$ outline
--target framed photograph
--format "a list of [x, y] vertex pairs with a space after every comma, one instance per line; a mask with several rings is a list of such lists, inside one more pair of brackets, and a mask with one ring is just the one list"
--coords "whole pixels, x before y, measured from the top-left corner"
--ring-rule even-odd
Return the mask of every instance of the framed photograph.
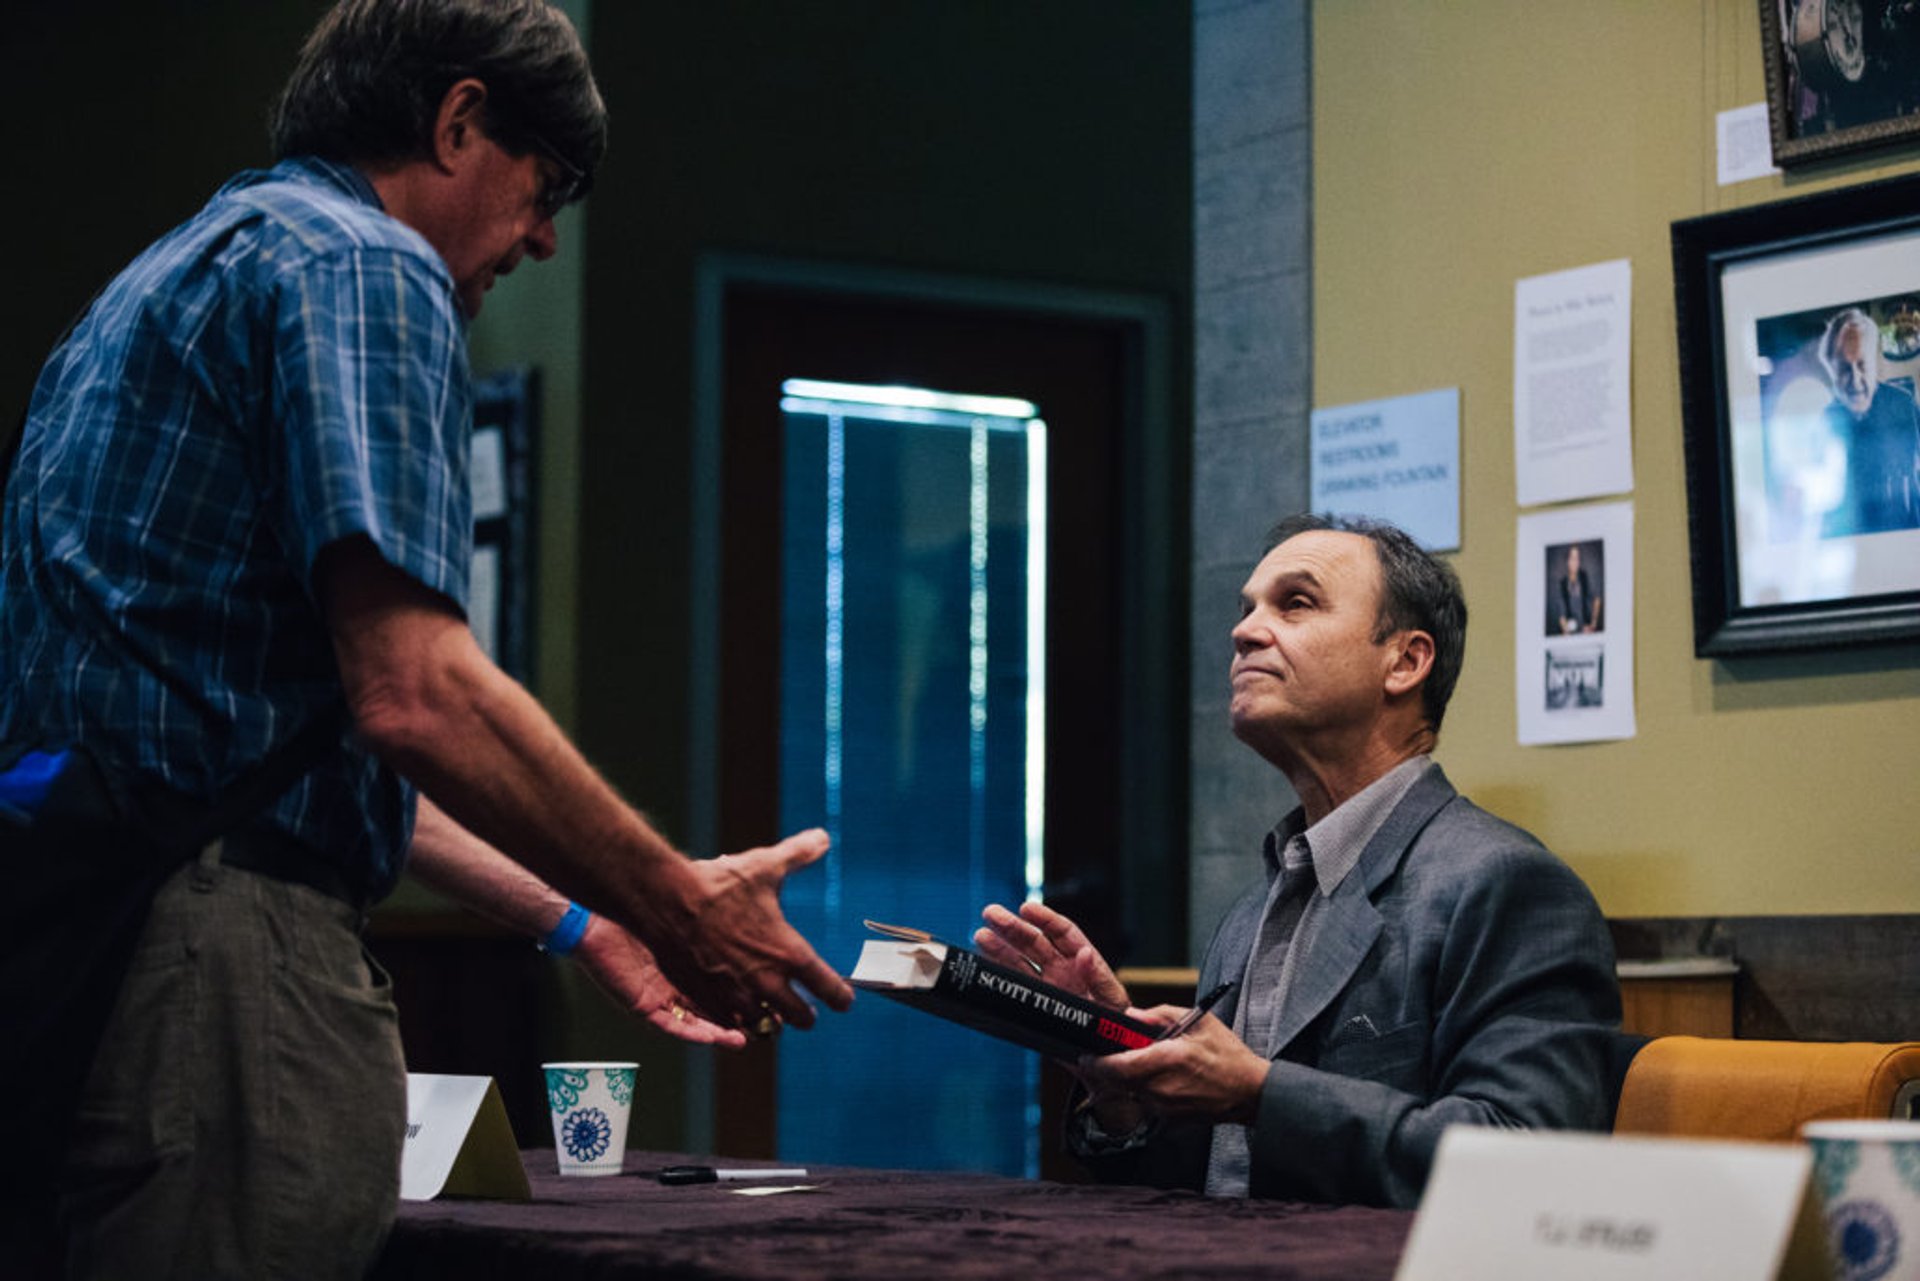
[[1759, 0], [1774, 162], [1784, 168], [1880, 146], [1920, 140], [1920, 5], [1911, 0]]
[[1757, 653], [1920, 638], [1920, 414], [1914, 394], [1920, 368], [1920, 174], [1677, 222], [1672, 229], [1697, 654]]

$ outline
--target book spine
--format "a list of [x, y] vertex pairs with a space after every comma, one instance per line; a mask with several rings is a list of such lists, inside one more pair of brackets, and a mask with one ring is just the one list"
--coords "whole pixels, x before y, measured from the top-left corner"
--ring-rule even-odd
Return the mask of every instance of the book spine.
[[1103, 1054], [1149, 1045], [1155, 1039], [1152, 1030], [1103, 1007], [989, 961], [966, 949], [949, 947], [937, 986], [950, 1000], [977, 1010], [983, 1016], [1023, 1028], [1056, 1047], [1055, 1052]]

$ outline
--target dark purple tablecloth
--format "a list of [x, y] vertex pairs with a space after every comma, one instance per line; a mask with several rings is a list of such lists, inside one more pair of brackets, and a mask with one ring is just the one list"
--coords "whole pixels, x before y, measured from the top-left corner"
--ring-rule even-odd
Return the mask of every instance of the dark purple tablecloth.
[[531, 1203], [456, 1201], [404, 1204], [376, 1277], [393, 1279], [533, 1277], [578, 1278], [982, 1278], [1057, 1281], [1064, 1278], [1244, 1277], [1388, 1281], [1412, 1223], [1410, 1211], [1227, 1200], [1134, 1188], [1082, 1186], [975, 1175], [812, 1166], [809, 1180], [820, 1190], [762, 1197], [738, 1196], [731, 1185], [661, 1186], [653, 1176], [661, 1166], [701, 1160], [675, 1153], [628, 1153], [624, 1176], [597, 1179], [559, 1178], [551, 1150], [523, 1152], [533, 1191]]

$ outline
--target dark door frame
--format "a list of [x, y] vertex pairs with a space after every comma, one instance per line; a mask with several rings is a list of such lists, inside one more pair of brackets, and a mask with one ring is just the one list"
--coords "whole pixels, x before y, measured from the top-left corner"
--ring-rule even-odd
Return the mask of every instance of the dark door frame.
[[[900, 303], [952, 314], [979, 313], [1101, 327], [1123, 333], [1119, 489], [1118, 597], [1100, 631], [1123, 648], [1119, 722], [1124, 729], [1114, 798], [1120, 847], [1113, 852], [1135, 963], [1177, 963], [1186, 957], [1186, 759], [1185, 566], [1187, 538], [1187, 442], [1176, 438], [1171, 396], [1175, 338], [1169, 301], [1148, 295], [851, 265], [712, 253], [697, 261], [695, 279], [691, 566], [688, 846], [697, 856], [717, 852], [722, 842], [722, 698], [724, 515], [728, 309], [744, 293], [774, 291], [856, 303]], [[695, 1055], [689, 1075], [687, 1130], [690, 1150], [716, 1150], [713, 1076]], [[1050, 716], [1049, 736], [1071, 732], [1061, 720]]]

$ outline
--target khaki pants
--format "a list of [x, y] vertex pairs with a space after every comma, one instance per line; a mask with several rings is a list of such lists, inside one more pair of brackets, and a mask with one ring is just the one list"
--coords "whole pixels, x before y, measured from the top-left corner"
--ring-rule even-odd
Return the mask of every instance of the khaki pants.
[[210, 852], [172, 877], [159, 891], [85, 1088], [61, 1182], [60, 1216], [70, 1277], [361, 1277], [374, 1261], [394, 1215], [406, 1117], [404, 1065], [388, 978], [361, 949], [356, 911], [316, 891], [220, 864]]

